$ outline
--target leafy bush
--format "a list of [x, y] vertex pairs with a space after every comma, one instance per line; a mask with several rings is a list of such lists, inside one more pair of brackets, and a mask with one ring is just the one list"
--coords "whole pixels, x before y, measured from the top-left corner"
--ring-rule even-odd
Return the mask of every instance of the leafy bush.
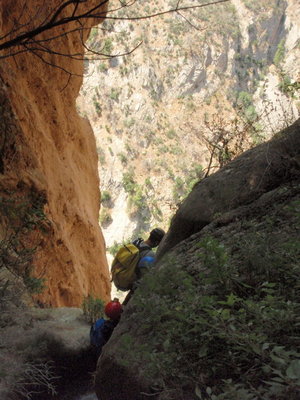
[[82, 308], [84, 316], [85, 316], [89, 323], [94, 323], [95, 321], [103, 316], [104, 308], [104, 304], [103, 300], [96, 298], [95, 298], [91, 295], [83, 298]]
[[109, 94], [110, 99], [117, 101], [119, 100], [120, 91], [119, 89], [111, 88], [110, 96]]
[[[107, 248], [107, 250], [111, 255], [115, 256], [119, 248], [121, 247], [122, 243], [120, 243], [116, 241], [115, 240], [112, 246], [111, 244], [111, 246]], [[126, 240], [125, 241], [126, 243]]]
[[176, 138], [177, 137], [177, 133], [176, 133], [175, 129], [171, 128], [173, 129], [169, 129], [166, 133], [167, 137], [170, 139]]
[[136, 187], [136, 183], [134, 178], [134, 174], [131, 170], [123, 174], [122, 182], [125, 192], [130, 193], [130, 194], [134, 193]]
[[106, 38], [102, 49], [101, 52], [107, 55], [111, 55], [111, 54], [113, 50], [113, 42], [111, 38]]
[[145, 180], [145, 185], [149, 187], [152, 187], [151, 181], [150, 177], [147, 177]]
[[280, 75], [280, 82], [278, 86], [280, 91], [281, 91], [292, 98], [297, 98], [297, 94], [299, 97], [300, 89], [300, 82], [294, 81], [296, 82], [292, 82], [290, 77], [286, 74], [282, 72]]
[[129, 195], [128, 201], [130, 209], [131, 208], [135, 208], [135, 212], [139, 212], [146, 207], [146, 200], [145, 196], [143, 192], [143, 187], [137, 183], [136, 182], [135, 180], [133, 171], [130, 171], [123, 174], [123, 178], [122, 181], [124, 189]]
[[111, 195], [109, 191], [103, 190], [101, 193], [101, 203], [106, 203], [111, 201]]
[[128, 160], [128, 159], [125, 153], [121, 152], [122, 153], [118, 153], [117, 155], [120, 160], [122, 164], [127, 164]]
[[278, 45], [273, 61], [276, 66], [279, 67], [282, 62], [284, 58], [285, 52], [285, 39], [282, 39]]
[[30, 275], [32, 274], [28, 273], [24, 276], [24, 283], [30, 294], [38, 294], [42, 293], [46, 286], [45, 283], [46, 280], [43, 278], [38, 278]]
[[124, 125], [126, 128], [130, 128], [134, 126], [136, 122], [137, 121], [133, 118], [131, 118], [129, 119], [124, 121]]
[[104, 227], [105, 227], [112, 223], [113, 220], [110, 211], [106, 208], [102, 207], [101, 212], [100, 210], [99, 223]]
[[250, 121], [254, 121], [257, 117], [257, 113], [255, 107], [253, 103], [253, 96], [249, 93], [244, 91], [240, 91], [238, 95], [237, 101], [237, 105], [242, 109], [244, 113], [246, 118]]
[[97, 71], [100, 72], [106, 72], [108, 70], [108, 66], [104, 63], [100, 63], [98, 67], [97, 66]]
[[97, 114], [100, 116], [102, 111], [102, 108], [99, 102], [96, 97], [95, 95], [93, 98], [93, 103]]

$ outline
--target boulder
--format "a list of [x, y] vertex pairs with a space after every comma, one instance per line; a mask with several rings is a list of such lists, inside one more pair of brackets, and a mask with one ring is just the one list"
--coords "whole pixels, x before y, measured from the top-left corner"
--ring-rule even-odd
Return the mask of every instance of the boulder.
[[181, 205], [172, 220], [170, 228], [159, 248], [157, 253], [158, 259], [179, 242], [198, 232], [220, 215], [243, 205], [251, 203], [264, 193], [286, 182], [299, 178], [300, 174], [300, 118], [293, 125], [279, 133], [274, 139], [245, 152], [216, 173], [200, 181]]

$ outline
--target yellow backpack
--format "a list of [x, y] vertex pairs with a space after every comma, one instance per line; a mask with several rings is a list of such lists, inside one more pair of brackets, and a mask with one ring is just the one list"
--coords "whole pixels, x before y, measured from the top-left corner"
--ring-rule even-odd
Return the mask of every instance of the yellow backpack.
[[117, 289], [121, 290], [126, 291], [131, 289], [133, 284], [136, 279], [136, 268], [140, 258], [139, 250], [138, 247], [131, 243], [122, 246], [118, 251], [112, 263], [111, 272], [113, 281]]

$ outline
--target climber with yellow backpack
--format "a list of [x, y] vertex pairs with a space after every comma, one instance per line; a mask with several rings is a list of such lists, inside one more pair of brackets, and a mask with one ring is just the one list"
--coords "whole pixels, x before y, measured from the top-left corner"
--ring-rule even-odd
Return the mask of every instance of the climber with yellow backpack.
[[155, 254], [152, 249], [159, 245], [165, 234], [163, 230], [159, 228], [155, 228], [150, 233], [148, 239], [144, 241], [143, 239], [139, 238], [130, 243], [122, 245], [118, 251], [112, 263], [111, 272], [112, 276], [112, 280], [118, 290], [125, 291], [130, 291], [129, 294], [123, 302], [123, 305], [127, 303], [132, 294], [135, 289], [136, 283], [153, 264], [155, 260]]

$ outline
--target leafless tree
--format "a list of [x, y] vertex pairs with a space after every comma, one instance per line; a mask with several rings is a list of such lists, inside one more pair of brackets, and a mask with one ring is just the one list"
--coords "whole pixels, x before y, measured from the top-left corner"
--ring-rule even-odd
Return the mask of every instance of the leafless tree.
[[204, 169], [206, 177], [212, 173], [226, 165], [229, 162], [264, 139], [260, 135], [260, 130], [258, 125], [261, 115], [257, 115], [255, 119], [250, 119], [246, 117], [242, 109], [237, 109], [234, 117], [229, 118], [224, 117], [224, 115], [215, 113], [204, 119], [204, 125], [200, 130], [191, 124], [188, 124], [189, 129], [195, 133], [204, 143], [209, 153], [209, 161], [207, 167]]

